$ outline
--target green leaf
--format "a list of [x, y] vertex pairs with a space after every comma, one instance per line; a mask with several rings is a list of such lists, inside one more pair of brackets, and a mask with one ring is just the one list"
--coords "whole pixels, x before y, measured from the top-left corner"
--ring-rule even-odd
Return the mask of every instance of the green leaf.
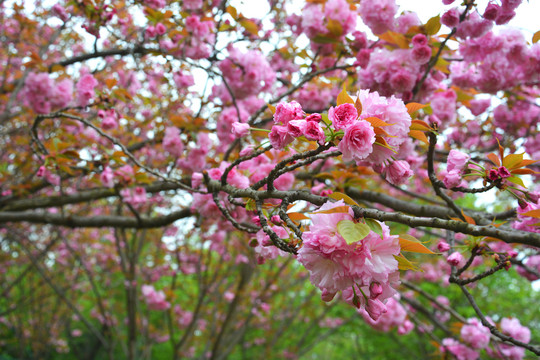
[[327, 125], [332, 125], [332, 122], [329, 120], [328, 115], [327, 113], [323, 113], [322, 115], [321, 113], [322, 122], [326, 124]]
[[244, 27], [245, 30], [251, 34], [257, 36], [258, 34], [259, 29], [257, 25], [251, 20], [247, 19], [243, 19], [239, 21], [241, 26]]
[[343, 86], [343, 88], [341, 92], [339, 94], [336, 101], [338, 106], [343, 104], [346, 103], [354, 104], [354, 100], [349, 96], [345, 89], [345, 86]]
[[313, 42], [323, 44], [327, 44], [332, 43], [336, 44], [340, 43], [337, 39], [322, 35], [316, 35], [312, 40]]
[[367, 224], [372, 231], [376, 233], [382, 238], [383, 236], [383, 232], [381, 224], [377, 221], [372, 219], [365, 219], [366, 224]]
[[343, 30], [342, 26], [340, 22], [332, 19], [329, 19], [328, 23], [327, 28], [333, 36], [337, 38], [341, 36], [343, 34]]
[[434, 68], [436, 68], [435, 69], [447, 74], [450, 74], [449, 66], [450, 64], [448, 61], [441, 57], [439, 57]]
[[363, 240], [367, 236], [368, 236], [371, 231], [370, 227], [368, 225], [361, 223], [355, 223], [350, 220], [343, 220], [337, 223], [337, 227], [338, 233], [346, 240], [347, 244], [351, 244]]
[[510, 154], [505, 156], [501, 164], [510, 170], [517, 167], [523, 160], [523, 154]]
[[424, 26], [427, 35], [435, 35], [440, 29], [441, 28], [440, 17], [438, 14], [437, 16], [430, 18]]
[[522, 179], [516, 176], [513, 176], [506, 179], [506, 180], [522, 187], [526, 189], [527, 188], [523, 182]]
[[403, 270], [409, 270], [418, 271], [419, 269], [415, 264], [407, 259], [402, 255], [400, 254], [399, 256], [395, 255], [394, 256], [398, 263], [398, 269]]
[[247, 203], [246, 201], [246, 205], [245, 209], [248, 211], [255, 211], [256, 209], [256, 205], [255, 200], [251, 199], [248, 199]]

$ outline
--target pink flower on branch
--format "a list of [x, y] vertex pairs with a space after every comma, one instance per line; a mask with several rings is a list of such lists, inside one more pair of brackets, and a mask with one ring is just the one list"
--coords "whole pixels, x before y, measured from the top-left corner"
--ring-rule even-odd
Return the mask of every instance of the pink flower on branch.
[[141, 290], [149, 309], [153, 310], [162, 311], [170, 308], [170, 303], [166, 301], [165, 295], [163, 291], [156, 291], [153, 285], [142, 285]]
[[370, 123], [364, 120], [360, 120], [349, 126], [345, 130], [345, 134], [338, 145], [338, 149], [342, 152], [344, 161], [350, 161], [354, 160], [358, 163], [368, 157], [372, 153], [375, 140], [375, 133]]
[[336, 107], [331, 107], [328, 113], [328, 117], [331, 122], [336, 130], [345, 129], [353, 124], [357, 120], [358, 116], [357, 110], [354, 105], [349, 103], [345, 103], [340, 105]]

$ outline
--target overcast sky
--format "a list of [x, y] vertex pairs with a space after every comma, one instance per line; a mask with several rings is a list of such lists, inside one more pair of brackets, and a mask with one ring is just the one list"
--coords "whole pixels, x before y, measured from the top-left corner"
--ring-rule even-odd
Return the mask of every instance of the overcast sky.
[[[526, 40], [531, 41], [533, 34], [540, 29], [540, 1], [536, 0], [524, 0], [522, 5], [518, 9], [516, 17], [510, 21], [508, 25], [522, 29], [526, 34]], [[444, 6], [441, 0], [395, 0], [399, 7], [398, 14], [405, 10], [413, 11], [417, 13], [421, 20], [425, 22], [432, 17], [442, 13], [444, 11], [460, 4], [462, 0], [457, 0], [451, 5]], [[259, 18], [262, 14], [266, 14], [269, 8], [267, 0], [234, 0], [230, 2], [234, 4], [247, 17]], [[306, 2], [302, 0], [291, 1], [295, 12], [299, 13]], [[489, 1], [487, 0], [477, 0], [478, 8], [482, 13]]]

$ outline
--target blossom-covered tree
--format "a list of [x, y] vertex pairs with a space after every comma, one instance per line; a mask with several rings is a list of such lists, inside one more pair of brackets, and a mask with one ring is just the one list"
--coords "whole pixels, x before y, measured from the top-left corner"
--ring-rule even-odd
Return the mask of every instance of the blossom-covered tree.
[[[326, 358], [319, 346], [326, 338], [355, 342], [339, 350], [365, 355], [388, 350], [472, 360], [481, 358], [520, 359], [540, 356], [540, 337], [535, 303], [540, 299], [530, 284], [540, 277], [540, 169], [535, 159], [540, 159], [540, 33], [531, 35], [505, 25], [520, 11], [521, 0], [463, 1], [443, 0], [438, 14], [423, 23], [416, 13], [398, 7], [394, 0], [257, 0], [261, 16], [248, 17], [241, 2], [230, 0], [69, 0], [63, 1], [0, 1], [0, 243], [0, 355], [7, 358], [150, 359], [300, 358], [311, 351], [314, 358]], [[353, 340], [351, 336], [369, 328], [385, 335]], [[417, 339], [400, 346], [395, 334]], [[376, 338], [394, 345], [375, 347]]]

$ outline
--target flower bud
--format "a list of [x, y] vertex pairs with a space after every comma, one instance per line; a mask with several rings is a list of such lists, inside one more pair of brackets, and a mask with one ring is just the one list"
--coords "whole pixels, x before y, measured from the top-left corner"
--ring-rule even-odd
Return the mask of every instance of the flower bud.
[[437, 246], [438, 251], [441, 252], [445, 252], [449, 250], [450, 248], [449, 244], [444, 241], [440, 241]]

